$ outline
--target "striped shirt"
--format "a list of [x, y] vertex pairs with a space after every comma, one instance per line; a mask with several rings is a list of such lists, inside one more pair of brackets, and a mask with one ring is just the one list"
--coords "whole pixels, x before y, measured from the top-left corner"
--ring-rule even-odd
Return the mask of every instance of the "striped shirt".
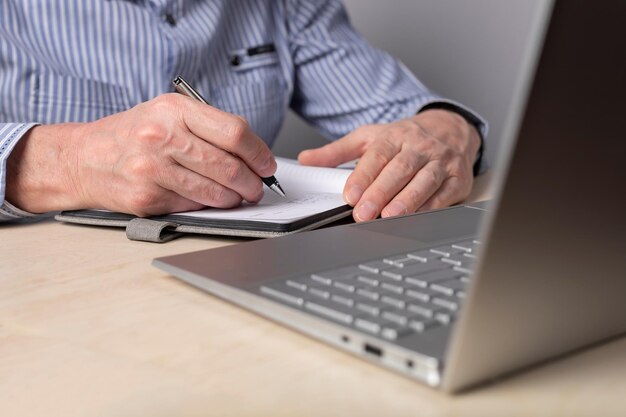
[[0, 220], [29, 216], [5, 200], [6, 160], [17, 142], [32, 125], [68, 122], [89, 122], [129, 108], [163, 93], [173, 91], [171, 81], [178, 74], [183, 75], [216, 107], [245, 117], [254, 131], [270, 145], [277, 135], [288, 108], [292, 109], [330, 140], [343, 136], [360, 125], [389, 122], [413, 115], [426, 105], [438, 102], [450, 102], [431, 92], [400, 63], [385, 53], [370, 46], [351, 26], [340, 0], [64, 0], [0, 0]]

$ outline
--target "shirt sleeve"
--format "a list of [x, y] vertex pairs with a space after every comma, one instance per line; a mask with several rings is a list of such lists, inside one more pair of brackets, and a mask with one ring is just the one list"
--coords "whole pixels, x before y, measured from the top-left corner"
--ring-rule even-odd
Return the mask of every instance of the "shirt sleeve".
[[458, 112], [467, 119], [474, 120], [483, 138], [487, 133], [487, 123], [477, 113], [457, 102], [440, 96], [430, 90], [415, 77], [403, 64], [386, 53], [372, 46], [351, 26], [347, 13], [340, 0], [292, 0], [287, 2], [287, 22], [289, 42], [294, 63], [295, 77], [291, 108], [329, 139], [336, 139], [365, 124], [387, 123], [414, 115], [426, 107], [438, 103], [444, 104], [447, 109]]
[[14, 206], [5, 200], [6, 186], [6, 166], [9, 155], [19, 141], [29, 129], [36, 125], [35, 123], [0, 123], [0, 222], [34, 216], [34, 214], [26, 212]]

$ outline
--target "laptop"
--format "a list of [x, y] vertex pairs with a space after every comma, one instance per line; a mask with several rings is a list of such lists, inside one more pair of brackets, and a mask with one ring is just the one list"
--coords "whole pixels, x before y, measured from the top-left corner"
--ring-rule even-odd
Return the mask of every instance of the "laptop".
[[497, 188], [493, 200], [393, 218], [326, 228], [314, 231], [155, 259], [153, 265], [200, 289], [381, 366], [447, 392], [455, 392], [625, 333], [626, 329], [626, 132], [624, 121], [626, 75], [626, 2], [608, 0], [592, 3], [579, 0], [542, 1], [533, 22], [533, 38], [526, 51], [495, 174]]

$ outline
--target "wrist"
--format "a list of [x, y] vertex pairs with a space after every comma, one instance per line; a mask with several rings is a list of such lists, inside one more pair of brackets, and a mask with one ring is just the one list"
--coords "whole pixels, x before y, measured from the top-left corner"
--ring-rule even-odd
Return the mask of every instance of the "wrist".
[[77, 187], [78, 149], [77, 137], [74, 133], [79, 124], [59, 124], [39, 126], [34, 127], [22, 137], [13, 150], [7, 161], [6, 194], [6, 200], [23, 210], [34, 213], [80, 208], [84, 206], [81, 195]]

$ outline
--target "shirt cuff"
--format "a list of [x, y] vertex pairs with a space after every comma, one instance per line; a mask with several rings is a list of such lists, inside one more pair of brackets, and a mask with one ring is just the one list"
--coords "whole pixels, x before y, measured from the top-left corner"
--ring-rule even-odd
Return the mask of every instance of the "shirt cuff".
[[39, 215], [37, 214], [29, 213], [14, 206], [5, 200], [0, 207], [0, 221], [7, 220], [13, 220], [33, 217]]
[[35, 214], [24, 211], [14, 206], [5, 200], [6, 186], [6, 166], [9, 155], [23, 136], [33, 127], [38, 123], [0, 123], [0, 221], [17, 219], [35, 216]]

